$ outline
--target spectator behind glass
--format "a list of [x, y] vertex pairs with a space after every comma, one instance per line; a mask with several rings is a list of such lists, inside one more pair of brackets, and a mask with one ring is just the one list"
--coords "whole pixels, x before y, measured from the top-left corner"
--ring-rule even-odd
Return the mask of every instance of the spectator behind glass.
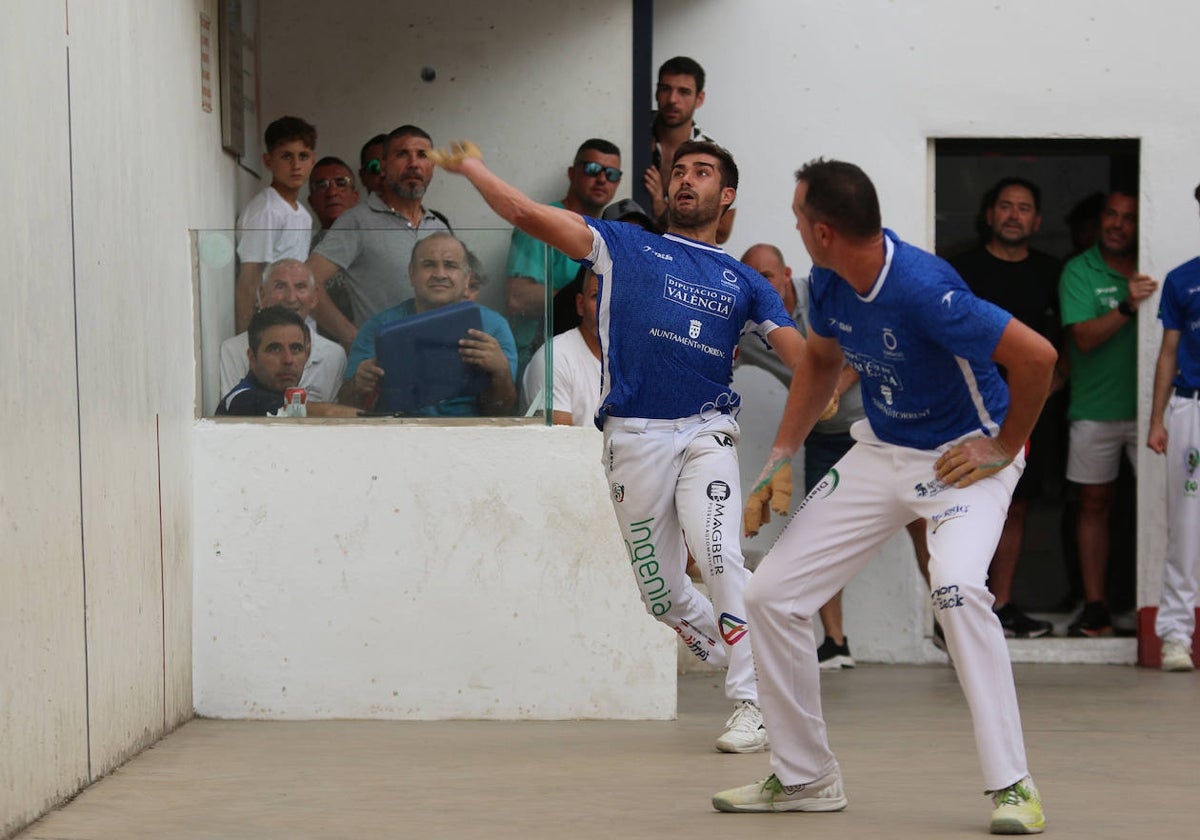
[[[369, 193], [364, 200], [344, 212], [313, 251], [308, 261], [317, 283], [319, 298], [313, 314], [318, 324], [345, 346], [351, 346], [359, 326], [373, 315], [413, 297], [407, 270], [417, 240], [435, 231], [447, 231], [451, 228], [445, 216], [424, 206], [423, 199], [433, 176], [433, 166], [426, 156], [432, 147], [429, 135], [418, 126], [404, 125], [390, 132], [384, 146], [382, 193]], [[341, 269], [355, 316], [348, 320], [326, 297], [327, 282]]]
[[[252, 318], [248, 328], [247, 356], [249, 372], [222, 400], [216, 411], [217, 415], [260, 417], [275, 413], [286, 404], [285, 390], [298, 386], [310, 353], [310, 329], [297, 313], [280, 305], [258, 311]], [[307, 403], [307, 414], [311, 416], [334, 417], [354, 417], [358, 411], [347, 407], [310, 399]]]
[[466, 253], [469, 272], [465, 299], [476, 303], [480, 293], [489, 280], [484, 271], [481, 260], [474, 252], [468, 249]]
[[[320, 243], [326, 232], [345, 211], [358, 204], [359, 194], [354, 183], [354, 176], [348, 165], [339, 158], [330, 156], [321, 159], [314, 167], [309, 180], [309, 203], [317, 217], [321, 228], [314, 236], [312, 243], [314, 248]], [[338, 271], [326, 284], [326, 294], [345, 318], [352, 319], [353, 311], [344, 272]], [[329, 339], [334, 337], [322, 331]]]
[[352, 171], [346, 163], [337, 157], [327, 156], [319, 160], [313, 168], [309, 180], [309, 190], [308, 201], [320, 224], [322, 230], [328, 229], [341, 214], [358, 203], [359, 197]]
[[[350, 353], [345, 382], [339, 394], [339, 401], [347, 405], [370, 407], [385, 372], [376, 359], [376, 339], [380, 329], [389, 324], [465, 300], [468, 274], [467, 252], [464, 244], [451, 234], [440, 231], [422, 239], [414, 249], [409, 271], [413, 281], [414, 297], [369, 319], [359, 332]], [[471, 329], [460, 341], [460, 355], [464, 362], [484, 370], [489, 376], [489, 387], [476, 398], [461, 397], [423, 408], [418, 414], [440, 416], [504, 415], [511, 411], [516, 401], [515, 375], [516, 350], [508, 324], [499, 313], [479, 305], [483, 331]]]
[[383, 186], [382, 161], [384, 148], [387, 140], [387, 135], [382, 133], [374, 136], [364, 144], [360, 151], [360, 163], [359, 178], [368, 193], [380, 193]]
[[312, 235], [313, 221], [311, 215], [298, 201], [299, 193], [307, 181], [315, 159], [316, 128], [298, 117], [285, 116], [270, 123], [264, 135], [265, 149], [263, 164], [271, 173], [271, 183], [247, 203], [237, 221], [239, 234], [237, 252], [241, 264], [235, 287], [235, 327], [238, 332], [246, 330], [255, 308], [254, 296], [266, 265], [286, 257], [303, 261], [307, 258]]
[[[581, 291], [573, 295], [579, 325], [553, 337], [552, 406], [552, 422], [557, 425], [594, 426], [601, 388], [601, 367], [597, 312], [598, 280], [594, 272], [584, 269], [585, 275]], [[522, 407], [527, 409], [532, 402], [535, 408], [544, 407], [545, 369], [545, 345], [534, 353], [522, 379]]]
[[[317, 334], [310, 313], [316, 296], [314, 280], [305, 263], [298, 260], [287, 258], [271, 264], [264, 273], [258, 296], [263, 308], [280, 306], [297, 314], [306, 324], [312, 335], [309, 354], [299, 385], [309, 391], [310, 399], [329, 403], [335, 399], [343, 378], [346, 362], [345, 352], [339, 345]], [[221, 393], [227, 393], [248, 371], [247, 351], [249, 344], [248, 332], [243, 332], [224, 341], [221, 346]]]
[[[546, 302], [546, 286], [550, 286], [555, 295], [578, 275], [579, 263], [514, 227], [507, 264], [507, 307], [510, 323], [518, 349], [518, 380], [522, 375], [532, 353], [542, 342]], [[592, 138], [583, 142], [575, 153], [573, 163], [567, 170], [568, 188], [566, 197], [550, 206], [560, 207], [586, 217], [595, 218], [612, 199], [622, 176], [619, 147], [607, 140]]]

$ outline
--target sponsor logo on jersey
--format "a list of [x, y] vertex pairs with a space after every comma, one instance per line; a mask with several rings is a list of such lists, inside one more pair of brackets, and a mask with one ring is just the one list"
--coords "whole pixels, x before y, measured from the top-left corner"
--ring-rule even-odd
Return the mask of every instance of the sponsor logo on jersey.
[[846, 360], [859, 374], [863, 380], [876, 380], [898, 391], [905, 390], [894, 365], [874, 358], [847, 348], [843, 348]]
[[889, 351], [894, 351], [897, 349], [898, 343], [894, 333], [891, 328], [885, 327], [882, 332], [882, 341], [885, 349]]
[[611, 488], [613, 500], [618, 503], [624, 502], [625, 490], [623, 484], [616, 483], [612, 483]]
[[650, 328], [649, 335], [654, 338], [664, 338], [678, 343], [693, 349], [698, 350], [708, 355], [720, 358], [725, 358], [726, 353], [721, 349], [699, 342], [694, 339], [682, 336], [672, 331], [659, 328]]
[[717, 501], [724, 501], [728, 499], [731, 493], [730, 486], [724, 481], [717, 480], [710, 483], [707, 488], [707, 495], [710, 500]]
[[724, 570], [724, 547], [723, 526], [726, 515], [726, 507], [723, 503], [731, 494], [729, 485], [722, 481], [715, 481], [709, 484], [707, 492], [710, 502], [707, 507], [704, 535], [704, 548], [710, 574], [721, 575]]
[[932, 533], [936, 533], [942, 525], [968, 514], [970, 510], [970, 505], [957, 504], [950, 507], [944, 511], [931, 517], [931, 521], [933, 524]]
[[890, 406], [894, 403], [892, 389], [886, 385], [880, 386], [880, 392], [888, 406]]
[[931, 593], [931, 601], [934, 609], [943, 610], [963, 606], [963, 596], [960, 594], [958, 585], [949, 585], [940, 587]]
[[738, 275], [730, 269], [724, 269], [722, 273], [722, 277], [721, 279], [723, 283], [734, 288], [738, 288]]
[[726, 643], [732, 646], [742, 639], [746, 635], [747, 630], [745, 621], [729, 613], [722, 613], [719, 622], [721, 634]]
[[726, 320], [731, 317], [736, 298], [734, 294], [695, 283], [667, 274], [665, 278], [663, 296], [668, 300], [694, 310], [714, 315]]
[[831, 317], [827, 321], [828, 327], [842, 332], [849, 333], [853, 332], [852, 324], [840, 321], [837, 318]]
[[957, 290], [950, 290], [942, 296], [941, 301], [942, 304], [948, 307], [952, 306], [952, 299]]
[[712, 435], [719, 445], [723, 447], [732, 447], [734, 443], [730, 435], [714, 433]]
[[697, 339], [701, 333], [702, 323], [699, 321], [694, 319], [689, 321], [689, 330], [688, 334], [691, 339]]
[[671, 591], [666, 586], [661, 576], [650, 525], [655, 519], [651, 518], [630, 524], [630, 534], [632, 541], [626, 540], [625, 544], [645, 603], [652, 614], [657, 617], [663, 616], [671, 609], [672, 603], [670, 599]]
[[650, 245], [644, 245], [643, 250], [644, 253], [649, 252], [659, 259], [669, 261], [674, 261], [673, 256], [669, 254], [663, 253], [656, 250]]

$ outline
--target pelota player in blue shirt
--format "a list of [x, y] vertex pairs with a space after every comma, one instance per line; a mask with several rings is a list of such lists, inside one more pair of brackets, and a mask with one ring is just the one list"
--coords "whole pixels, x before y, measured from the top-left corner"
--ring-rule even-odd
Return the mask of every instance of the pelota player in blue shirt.
[[[676, 152], [668, 192], [669, 233], [659, 237], [634, 225], [598, 221], [533, 201], [487, 170], [475, 145], [464, 142], [431, 156], [442, 167], [465, 175], [498, 214], [524, 232], [591, 266], [600, 279], [598, 314], [603, 370], [597, 425], [604, 431], [604, 461], [613, 504], [647, 611], [676, 631], [696, 656], [713, 664], [727, 664], [726, 693], [736, 706], [716, 747], [723, 752], [754, 752], [767, 747], [742, 596], [750, 576], [743, 563], [739, 539], [742, 506], [736, 451], [739, 429], [734, 418], [741, 399], [730, 388], [734, 348], [744, 327], [758, 333], [794, 369], [805, 344], [777, 294], [762, 277], [714, 245], [719, 218], [736, 196], [737, 168], [729, 153], [712, 142], [683, 143]], [[689, 547], [712, 596], [712, 603], [696, 589], [684, 571]]]
[[[1023, 449], [1048, 394], [1056, 352], [1045, 339], [1000, 308], [976, 298], [948, 264], [883, 230], [874, 186], [860, 168], [849, 163], [817, 160], [798, 171], [793, 208], [800, 233], [814, 265], [810, 289], [810, 336], [795, 376], [765, 477], [801, 445], [833, 389], [845, 360], [860, 373], [866, 417], [851, 428], [856, 443], [803, 502], [746, 588], [748, 619], [755, 632], [755, 655], [764, 715], [771, 732], [773, 774], [763, 781], [716, 794], [712, 804], [723, 811], [834, 811], [847, 807], [840, 770], [828, 743], [821, 704], [812, 614], [873, 558], [881, 544], [914, 518], [926, 519], [932, 606], [941, 624], [971, 712], [985, 784], [994, 801], [990, 829], [996, 833], [1038, 833], [1045, 827], [1040, 798], [1028, 774], [1016, 693], [1004, 635], [986, 585], [987, 572], [1024, 459]], [[1000, 379], [996, 362], [1008, 369], [1008, 385]]]

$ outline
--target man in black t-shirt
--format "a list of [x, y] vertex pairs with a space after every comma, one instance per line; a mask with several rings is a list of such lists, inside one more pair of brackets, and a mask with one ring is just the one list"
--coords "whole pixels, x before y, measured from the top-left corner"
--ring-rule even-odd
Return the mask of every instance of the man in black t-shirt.
[[[1005, 177], [989, 191], [984, 216], [989, 233], [988, 240], [950, 262], [976, 295], [999, 306], [1058, 346], [1058, 283], [1061, 267], [1056, 258], [1030, 248], [1028, 242], [1041, 225], [1039, 187], [1019, 177]], [[1031, 618], [1011, 602], [1011, 587], [1022, 546], [1025, 519], [1029, 501], [1040, 493], [1047, 457], [1041, 446], [1031, 444], [1024, 473], [1015, 490], [1002, 534], [990, 567], [988, 585], [995, 599], [994, 608], [1008, 637], [1035, 638], [1052, 633], [1052, 623]], [[1052, 390], [1060, 390], [1064, 379], [1056, 366]], [[1037, 427], [1032, 436], [1035, 442], [1041, 436]]]

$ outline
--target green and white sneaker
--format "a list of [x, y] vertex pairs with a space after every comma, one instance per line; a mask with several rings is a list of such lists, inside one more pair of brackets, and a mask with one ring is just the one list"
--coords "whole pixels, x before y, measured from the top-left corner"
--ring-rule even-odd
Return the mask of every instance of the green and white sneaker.
[[990, 795], [995, 806], [990, 820], [990, 833], [995, 834], [1032, 834], [1041, 833], [1046, 827], [1040, 795], [1031, 778], [1027, 776], [1014, 784], [1001, 790], [984, 792]]
[[845, 810], [847, 803], [840, 773], [836, 771], [813, 782], [797, 785], [783, 785], [774, 774], [759, 782], [717, 793], [712, 800], [713, 807], [718, 811], [731, 812], [774, 812], [791, 811], [824, 812]]

